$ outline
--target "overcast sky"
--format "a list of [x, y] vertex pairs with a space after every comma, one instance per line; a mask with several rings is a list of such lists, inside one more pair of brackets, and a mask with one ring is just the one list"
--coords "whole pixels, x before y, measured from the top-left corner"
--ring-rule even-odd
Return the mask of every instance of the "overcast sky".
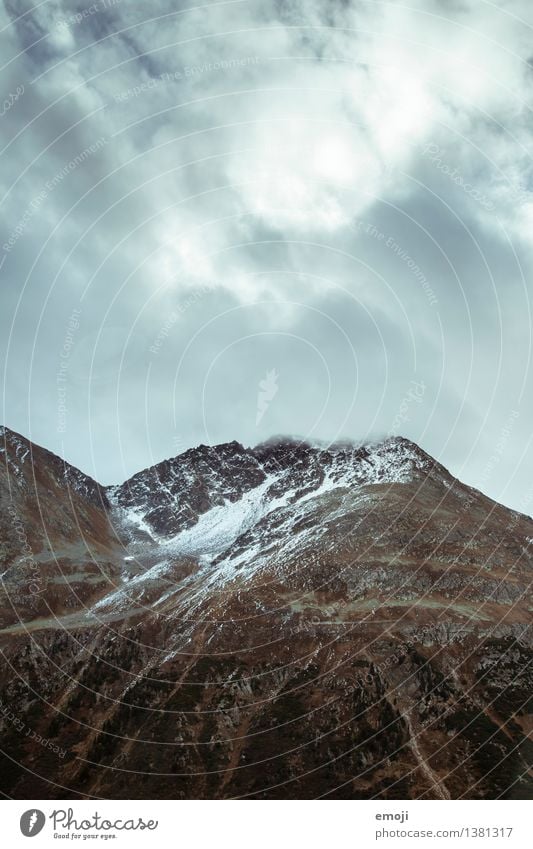
[[238, 440], [249, 446], [280, 433], [330, 441], [349, 438], [358, 441], [398, 432], [413, 439], [467, 483], [526, 513], [533, 509], [532, 446], [531, 286], [533, 253], [532, 110], [533, 9], [529, 0], [370, 2], [230, 0], [195, 6], [162, 0], [47, 1], [5, 0], [1, 8], [0, 204], [0, 309], [4, 423], [63, 456], [105, 484], [118, 482], [142, 468], [198, 444]]

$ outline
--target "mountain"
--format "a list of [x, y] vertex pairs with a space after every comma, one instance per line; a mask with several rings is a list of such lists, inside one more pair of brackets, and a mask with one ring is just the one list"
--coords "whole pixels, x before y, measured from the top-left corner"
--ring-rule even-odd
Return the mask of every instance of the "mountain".
[[2, 791], [13, 798], [529, 798], [531, 794], [528, 698], [531, 692], [530, 594], [533, 521], [494, 502], [460, 482], [415, 444], [399, 437], [368, 445], [319, 447], [280, 438], [250, 450], [236, 442], [193, 449], [139, 473], [120, 486], [105, 488], [58, 458], [4, 428], [0, 442], [1, 565], [4, 594], [1, 606], [0, 720], [2, 724]]
[[37, 446], [6, 428], [0, 428], [0, 569], [2, 573], [2, 585], [0, 589], [0, 614], [3, 625], [29, 621], [87, 603], [99, 597], [120, 574], [117, 568], [121, 548], [109, 520], [109, 504], [104, 488], [80, 471], [44, 449]]

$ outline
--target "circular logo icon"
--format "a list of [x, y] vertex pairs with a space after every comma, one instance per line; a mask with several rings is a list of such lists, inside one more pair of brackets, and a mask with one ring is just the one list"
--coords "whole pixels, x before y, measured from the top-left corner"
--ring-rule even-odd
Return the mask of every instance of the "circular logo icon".
[[23, 813], [20, 819], [20, 828], [23, 835], [27, 837], [33, 837], [40, 833], [45, 824], [46, 818], [44, 813], [37, 809], [30, 809]]

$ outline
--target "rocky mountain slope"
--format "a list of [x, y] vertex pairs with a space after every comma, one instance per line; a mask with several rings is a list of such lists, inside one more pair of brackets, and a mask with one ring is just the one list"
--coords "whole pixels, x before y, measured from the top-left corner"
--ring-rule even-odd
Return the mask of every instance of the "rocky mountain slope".
[[31, 621], [38, 617], [75, 609], [101, 595], [118, 575], [117, 568], [122, 548], [109, 521], [109, 504], [105, 490], [89, 477], [51, 453], [6, 428], [0, 428], [0, 572], [2, 579], [0, 590], [0, 622], [2, 626]]
[[104, 489], [69, 465], [6, 429], [0, 438], [1, 568], [4, 594], [1, 609], [0, 721], [2, 725], [2, 792], [16, 798], [520, 798], [531, 795], [531, 719], [527, 709], [531, 685], [530, 593], [533, 521], [501, 506], [462, 484], [412, 442], [396, 437], [374, 445], [321, 448], [283, 439], [247, 450], [237, 443], [194, 449], [137, 474], [121, 486]]

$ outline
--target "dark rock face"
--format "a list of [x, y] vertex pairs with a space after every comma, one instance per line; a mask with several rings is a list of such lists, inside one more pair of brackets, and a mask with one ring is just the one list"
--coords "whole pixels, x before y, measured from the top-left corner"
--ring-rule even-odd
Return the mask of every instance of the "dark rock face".
[[112, 497], [117, 506], [140, 513], [144, 521], [152, 531], [161, 536], [171, 538], [182, 530], [195, 524], [199, 516], [213, 507], [223, 505], [226, 501], [235, 502], [246, 492], [256, 487], [264, 481], [266, 475], [250, 451], [246, 451], [239, 443], [233, 442], [213, 448], [203, 446], [186, 452], [173, 460], [168, 460], [137, 474], [121, 486], [111, 490]]
[[[529, 595], [533, 522], [464, 486], [414, 444], [395, 438], [376, 445], [319, 448], [283, 439], [247, 450], [237, 443], [195, 449], [142, 472], [121, 486], [106, 490], [53, 456], [7, 431], [8, 463], [0, 484], [3, 524], [0, 540], [5, 591], [0, 632], [0, 720], [3, 740], [2, 791], [15, 798], [494, 798], [529, 798], [531, 658]], [[13, 507], [22, 518], [32, 559], [5, 519]], [[28, 581], [43, 573], [38, 608], [28, 602]]]

